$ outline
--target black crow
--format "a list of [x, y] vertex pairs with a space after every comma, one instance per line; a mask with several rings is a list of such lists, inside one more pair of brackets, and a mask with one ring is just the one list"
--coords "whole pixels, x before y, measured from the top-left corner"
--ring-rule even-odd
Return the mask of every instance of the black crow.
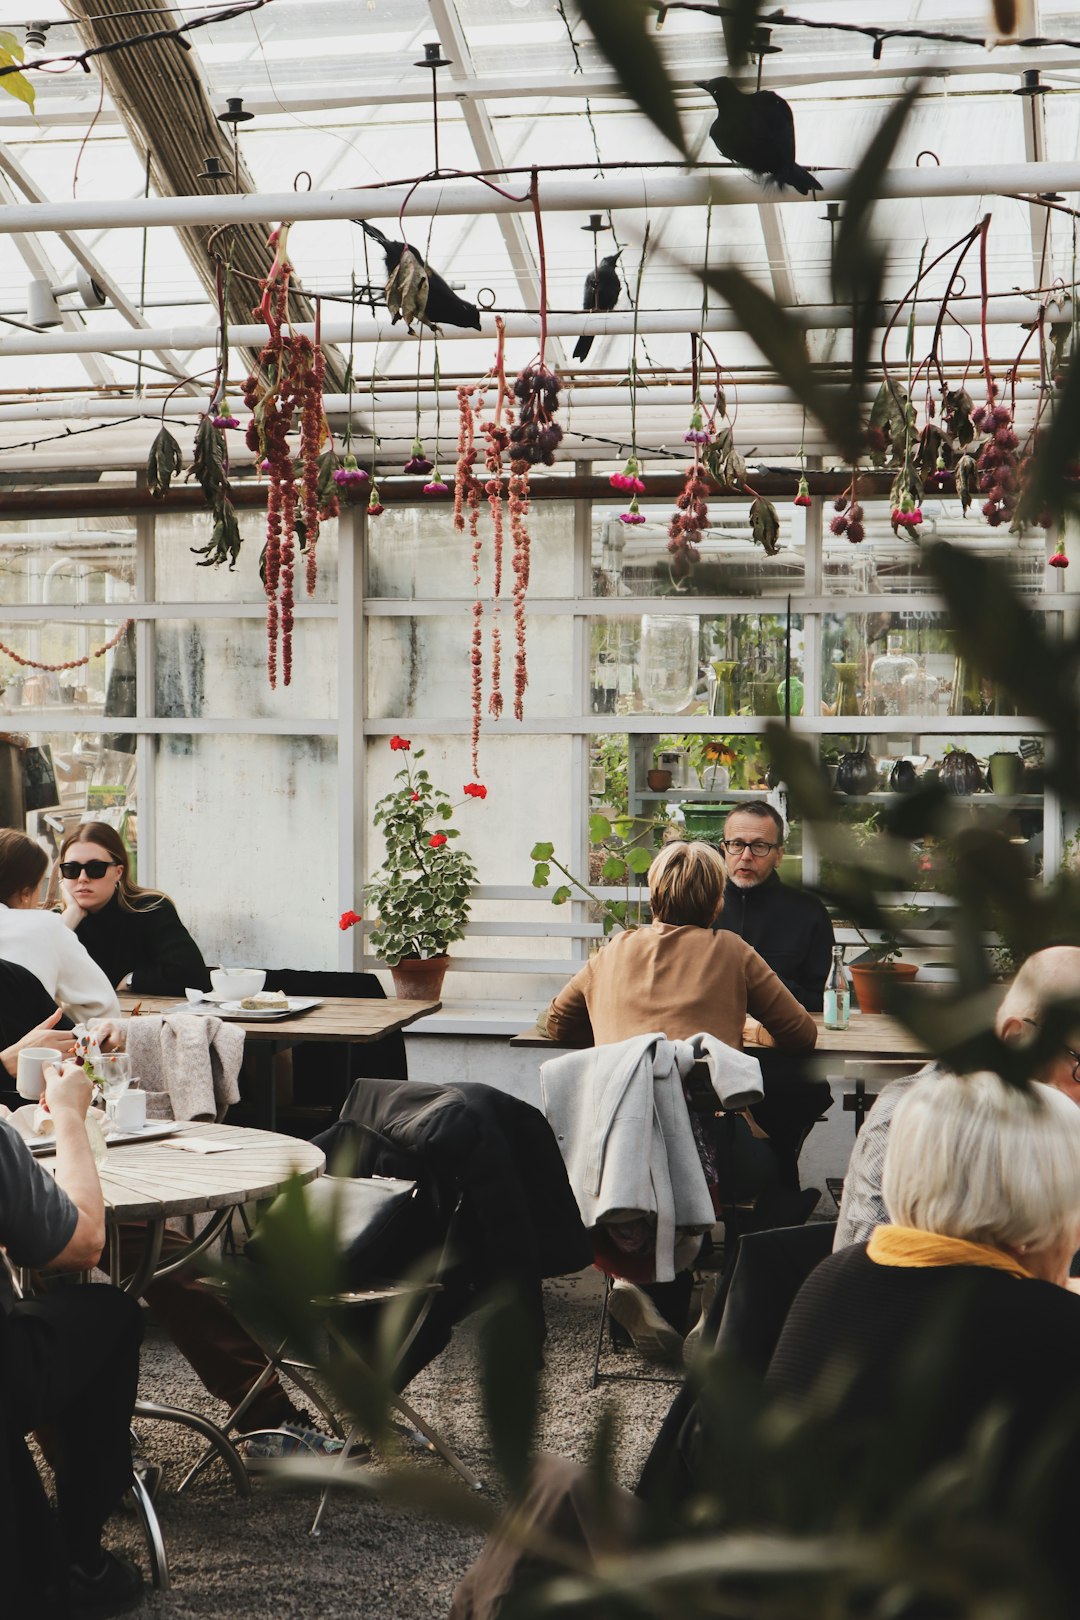
[[[620, 298], [622, 287], [616, 268], [621, 251], [603, 258], [597, 268], [589, 272], [585, 282], [582, 307], [586, 311], [608, 311], [614, 308]], [[582, 336], [578, 340], [573, 351], [573, 359], [583, 360], [588, 356], [594, 340], [592, 335]]]
[[803, 196], [823, 187], [814, 174], [795, 162], [795, 130], [791, 108], [780, 96], [770, 91], [742, 92], [732, 79], [722, 76], [697, 85], [712, 94], [719, 114], [711, 127], [710, 134], [717, 149], [735, 165], [782, 188], [789, 184]]
[[[403, 255], [407, 248], [427, 278], [426, 298], [417, 312], [416, 317], [430, 326], [448, 325], [481, 330], [480, 312], [476, 306], [460, 298], [434, 269], [425, 263], [422, 255], [410, 244], [392, 240], [365, 220], [357, 219], [353, 222], [382, 246], [388, 275], [392, 279], [398, 270]], [[400, 315], [394, 314], [394, 322]]]

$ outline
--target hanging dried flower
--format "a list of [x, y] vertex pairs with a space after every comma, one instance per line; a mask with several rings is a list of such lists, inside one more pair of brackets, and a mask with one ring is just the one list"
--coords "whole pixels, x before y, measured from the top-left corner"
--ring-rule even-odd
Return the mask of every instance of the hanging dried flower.
[[1059, 539], [1056, 551], [1048, 560], [1048, 566], [1056, 568], [1067, 568], [1069, 565], [1069, 560], [1066, 554], [1064, 540]]
[[809, 491], [809, 487], [805, 476], [801, 476], [799, 482], [797, 493], [792, 503], [797, 507], [809, 508], [812, 504], [812, 498]]
[[614, 488], [637, 495], [645, 493], [646, 485], [640, 474], [640, 468], [636, 456], [630, 456], [627, 461], [622, 471], [611, 474], [609, 481]]
[[619, 521], [625, 525], [634, 526], [643, 524], [647, 521], [645, 515], [640, 512], [637, 495], [635, 495], [630, 504], [629, 508], [626, 512], [619, 514]]
[[695, 400], [688, 430], [684, 436], [684, 442], [696, 445], [706, 445], [710, 443], [711, 436], [704, 423], [704, 410], [700, 400]]
[[343, 464], [335, 470], [332, 476], [334, 483], [340, 487], [355, 487], [364, 485], [369, 482], [369, 473], [364, 469], [360, 468], [354, 455], [350, 453], [344, 457]]

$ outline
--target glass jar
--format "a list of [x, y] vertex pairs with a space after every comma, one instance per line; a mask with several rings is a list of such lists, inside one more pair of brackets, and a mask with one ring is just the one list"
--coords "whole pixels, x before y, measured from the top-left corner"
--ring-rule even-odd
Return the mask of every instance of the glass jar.
[[699, 662], [700, 621], [697, 615], [674, 616], [646, 614], [641, 621], [640, 684], [645, 709], [674, 714], [686, 709], [697, 689]]
[[901, 680], [901, 712], [906, 715], [929, 717], [936, 716], [938, 712], [939, 683], [936, 678], [928, 675], [921, 661], [915, 671], [903, 676]]
[[833, 715], [841, 715], [854, 716], [860, 714], [857, 683], [858, 665], [854, 662], [834, 660], [833, 667], [835, 681], [833, 701]]
[[870, 714], [894, 716], [908, 712], [903, 707], [903, 679], [918, 674], [918, 666], [915, 659], [903, 651], [903, 635], [892, 631], [887, 637], [885, 653], [878, 656], [871, 662], [868, 685]]

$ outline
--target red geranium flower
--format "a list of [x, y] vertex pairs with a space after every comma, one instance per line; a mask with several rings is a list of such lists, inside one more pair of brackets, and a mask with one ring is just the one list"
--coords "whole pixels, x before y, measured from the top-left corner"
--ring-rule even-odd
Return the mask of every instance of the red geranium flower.
[[420, 800], [420, 795], [419, 791], [413, 791], [410, 796], [411, 802], [416, 802]]
[[482, 799], [486, 798], [487, 794], [486, 786], [478, 783], [469, 783], [465, 785], [463, 790], [466, 796]]
[[389, 747], [395, 751], [408, 751], [411, 745], [409, 740], [405, 739], [398, 735], [391, 736]]
[[346, 931], [361, 921], [361, 915], [351, 910], [344, 911], [339, 920], [339, 927], [342, 931]]
[[439, 848], [447, 843], [447, 835], [442, 833], [435, 833], [429, 840], [429, 847], [434, 848]]

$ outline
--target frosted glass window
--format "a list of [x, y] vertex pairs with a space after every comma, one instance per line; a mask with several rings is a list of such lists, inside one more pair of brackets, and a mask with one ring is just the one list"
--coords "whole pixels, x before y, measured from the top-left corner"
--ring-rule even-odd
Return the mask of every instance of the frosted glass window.
[[697, 596], [776, 595], [803, 589], [805, 572], [803, 545], [795, 540], [792, 505], [776, 504], [781, 526], [780, 553], [770, 557], [752, 539], [748, 517], [750, 499], [725, 500], [713, 496], [709, 504], [711, 527], [703, 532], [699, 546], [700, 559], [686, 576], [677, 577], [672, 574], [668, 524], [676, 509], [674, 498], [664, 503], [641, 501], [648, 522], [638, 526], [623, 525], [617, 518], [621, 507], [597, 503], [593, 508], [591, 594], [598, 597], [688, 595]]
[[[370, 717], [381, 719], [401, 717], [465, 718], [471, 715], [472, 670], [470, 661], [472, 614], [464, 608], [453, 617], [372, 617], [367, 620], [368, 706]], [[528, 685], [525, 696], [526, 720], [572, 714], [572, 620], [545, 616], [527, 619]], [[504, 612], [499, 619], [502, 640], [501, 681], [506, 715], [511, 715], [514, 689], [514, 626], [511, 612]], [[486, 717], [490, 675], [492, 617], [488, 613], [483, 620], [484, 708]]]
[[267, 673], [267, 634], [265, 622], [261, 617], [244, 619], [159, 620], [154, 623], [155, 666], [155, 714], [161, 718], [260, 718], [333, 719], [336, 713], [336, 644], [333, 624], [323, 620], [295, 620], [291, 685], [282, 686], [280, 646], [278, 658], [278, 686], [271, 690]]
[[0, 604], [99, 604], [128, 602], [134, 595], [134, 532], [127, 521], [119, 518], [98, 529], [90, 526], [92, 520], [70, 520], [54, 524], [0, 523]]
[[[158, 513], [155, 518], [156, 597], [160, 601], [201, 601], [249, 603], [265, 601], [265, 592], [258, 568], [266, 537], [266, 512], [253, 509], [237, 513], [243, 544], [236, 568], [198, 566], [202, 560], [194, 552], [208, 542], [213, 524], [209, 510], [205, 513]], [[337, 520], [333, 520], [321, 526], [317, 547], [318, 573], [313, 602], [331, 603], [337, 600]], [[304, 556], [296, 552], [296, 602], [308, 601], [304, 580]]]
[[337, 857], [335, 810], [337, 799], [337, 753], [335, 740], [321, 737], [167, 735], [154, 742], [157, 863], [153, 881], [171, 895], [209, 963], [323, 969], [336, 965], [338, 936], [336, 903]]
[[[448, 506], [397, 507], [388, 505], [384, 513], [368, 524], [368, 594], [373, 597], [473, 599], [474, 595], [470, 538], [454, 531], [452, 509]], [[574, 504], [546, 500], [534, 503], [527, 518], [531, 538], [529, 594], [540, 597], [572, 597], [574, 593], [573, 556]], [[482, 501], [480, 532], [484, 542], [481, 563], [482, 594], [490, 594], [492, 575], [491, 523]], [[513, 549], [508, 515], [505, 525], [502, 592], [508, 600], [514, 583], [511, 565]]]
[[[130, 626], [116, 647], [102, 657], [90, 657], [89, 662], [70, 670], [41, 670], [21, 665], [0, 649], [0, 712], [18, 717], [21, 710], [55, 709], [69, 715], [73, 722], [82, 717], [95, 716], [95, 723], [110, 716], [127, 717], [135, 714], [135, 628]], [[22, 657], [35, 659], [48, 665], [83, 659], [115, 637], [122, 627], [123, 619], [82, 619], [78, 623], [49, 620], [0, 623], [0, 640]]]

